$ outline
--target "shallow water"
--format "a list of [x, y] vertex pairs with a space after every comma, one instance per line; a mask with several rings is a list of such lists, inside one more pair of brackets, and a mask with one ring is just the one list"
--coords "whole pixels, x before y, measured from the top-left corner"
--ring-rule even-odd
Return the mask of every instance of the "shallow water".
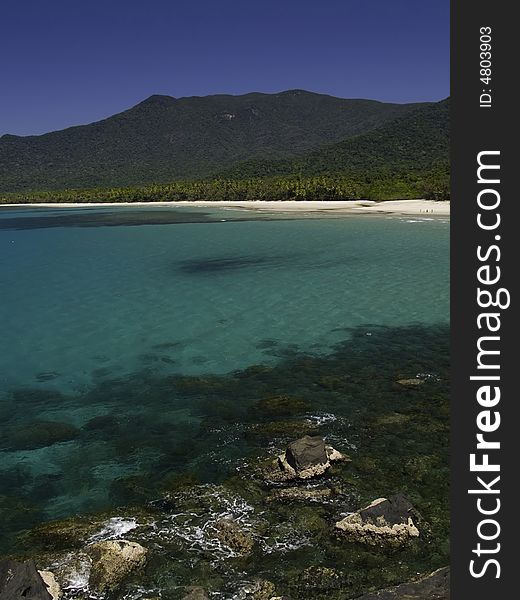
[[[43, 520], [149, 502], [184, 480], [203, 485], [224, 483], [269, 449], [273, 452], [302, 431], [301, 421], [359, 460], [357, 468], [345, 476], [352, 488], [350, 511], [361, 501], [405, 489], [436, 524], [437, 541], [408, 563], [417, 568], [446, 560], [447, 512], [447, 410], [449, 283], [449, 224], [447, 220], [374, 216], [299, 218], [239, 211], [199, 209], [49, 209], [0, 211], [1, 275], [2, 280], [0, 378], [2, 433], [0, 472], [4, 549], [16, 544], [16, 532]], [[272, 570], [277, 553], [293, 547], [296, 565], [316, 562], [309, 531], [296, 527], [278, 536], [264, 534], [255, 564], [259, 570]], [[395, 380], [425, 374], [427, 383], [411, 392], [395, 384]], [[261, 400], [282, 394], [299, 400], [295, 405], [273, 407]], [[170, 524], [174, 534], [189, 540], [192, 524]], [[323, 551], [332, 565], [337, 548], [327, 546]], [[392, 416], [397, 413], [411, 418], [405, 427]], [[424, 477], [424, 463], [436, 471], [434, 476]], [[387, 426], [376, 421], [379, 415], [387, 415]], [[247, 514], [247, 500], [236, 501]], [[287, 518], [281, 510], [279, 528]]]

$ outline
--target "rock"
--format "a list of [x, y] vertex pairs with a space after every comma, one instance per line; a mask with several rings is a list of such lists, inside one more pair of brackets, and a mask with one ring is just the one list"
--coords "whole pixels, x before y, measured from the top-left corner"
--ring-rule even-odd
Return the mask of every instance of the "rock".
[[445, 567], [414, 582], [405, 583], [394, 587], [365, 594], [356, 600], [450, 600], [450, 575], [449, 568]]
[[250, 554], [254, 544], [254, 541], [250, 533], [244, 530], [237, 522], [227, 518], [225, 518], [218, 521], [215, 525], [215, 537], [237, 554], [243, 556]]
[[2, 560], [0, 563], [0, 600], [54, 600], [49, 592], [45, 583], [37, 569], [33, 560], [29, 560], [25, 562], [19, 562], [11, 560]]
[[63, 595], [61, 588], [55, 577], [54, 573], [50, 571], [38, 571], [45, 584], [53, 600], [59, 600]]
[[269, 581], [263, 580], [257, 580], [255, 583], [255, 589], [252, 596], [253, 600], [269, 600], [275, 592], [275, 587], [273, 583]]
[[290, 502], [294, 501], [301, 502], [321, 502], [332, 496], [333, 491], [329, 488], [315, 488], [313, 489], [296, 487], [292, 488], [287, 488], [275, 489], [272, 494], [266, 498], [267, 502], [279, 501], [284, 502]]
[[336, 529], [342, 532], [349, 540], [370, 545], [381, 545], [400, 546], [420, 535], [414, 520], [418, 521], [418, 516], [414, 508], [402, 494], [398, 494], [388, 499], [382, 498], [373, 501], [369, 506], [348, 516], [336, 523]]
[[349, 457], [339, 452], [330, 446], [326, 445], [324, 439], [318, 436], [306, 436], [290, 443], [284, 453], [278, 457], [277, 465], [274, 462], [265, 474], [267, 479], [274, 482], [280, 482], [298, 479], [304, 480], [324, 474], [330, 467], [332, 462], [342, 461], [345, 462], [351, 461]]
[[328, 463], [328, 457], [325, 445], [325, 441], [319, 436], [304, 436], [304, 437], [290, 443], [285, 452], [285, 460], [295, 471], [300, 473], [309, 469], [316, 467], [321, 467]]
[[99, 592], [113, 591], [118, 588], [126, 577], [132, 573], [143, 568], [146, 562], [147, 551], [144, 547], [137, 543], [124, 540], [111, 540], [94, 543], [90, 545], [86, 550], [92, 561], [92, 565], [89, 580], [89, 586]]
[[185, 589], [187, 595], [181, 600], [209, 600], [209, 597], [204, 588], [197, 586], [190, 586]]
[[326, 444], [326, 450], [328, 459], [331, 463], [336, 462], [352, 462], [352, 460], [349, 456], [338, 451], [331, 446]]

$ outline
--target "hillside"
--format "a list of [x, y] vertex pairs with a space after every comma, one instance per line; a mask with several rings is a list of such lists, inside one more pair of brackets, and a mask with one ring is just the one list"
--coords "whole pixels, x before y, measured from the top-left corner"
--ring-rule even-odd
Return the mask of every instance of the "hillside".
[[327, 174], [369, 174], [386, 172], [391, 173], [419, 173], [429, 171], [447, 171], [449, 164], [449, 142], [450, 120], [449, 99], [437, 103], [418, 106], [376, 129], [308, 153], [298, 157], [279, 160], [252, 160], [241, 163], [223, 172], [222, 177], [235, 178], [298, 174], [306, 177]]
[[[431, 103], [401, 105], [365, 100], [349, 100], [297, 90], [275, 94], [253, 93], [241, 96], [223, 95], [174, 99], [168, 96], [153, 96], [128, 110], [98, 122], [37, 136], [24, 137], [5, 135], [0, 138], [0, 192], [139, 185], [150, 183], [215, 177], [227, 171], [237, 177], [266, 170], [281, 174], [297, 170], [325, 172], [346, 170], [355, 162], [356, 168], [371, 163], [384, 164], [399, 152], [399, 143], [388, 138], [403, 119], [423, 114], [420, 109], [436, 109]], [[424, 163], [430, 163], [428, 147], [424, 146]], [[414, 133], [422, 129], [409, 130], [410, 151]], [[382, 142], [385, 150], [378, 152]]]

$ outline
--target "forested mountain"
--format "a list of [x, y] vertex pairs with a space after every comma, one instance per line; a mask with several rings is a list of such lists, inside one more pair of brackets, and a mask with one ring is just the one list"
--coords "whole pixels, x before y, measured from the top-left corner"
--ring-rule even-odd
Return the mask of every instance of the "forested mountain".
[[394, 173], [419, 172], [448, 169], [449, 163], [449, 133], [450, 118], [449, 99], [433, 104], [421, 105], [371, 131], [307, 153], [301, 156], [278, 160], [252, 160], [241, 163], [223, 173], [228, 178], [299, 174], [305, 176], [332, 174]]
[[176, 99], [168, 96], [153, 96], [128, 110], [98, 122], [37, 136], [22, 137], [4, 134], [0, 139], [0, 192], [73, 188], [94, 188], [228, 177], [239, 179], [267, 174], [297, 174], [344, 173], [386, 169], [429, 169], [448, 162], [448, 137], [447, 102], [397, 105], [367, 100], [349, 100], [297, 90], [274, 94], [253, 93], [240, 96], [222, 95]]

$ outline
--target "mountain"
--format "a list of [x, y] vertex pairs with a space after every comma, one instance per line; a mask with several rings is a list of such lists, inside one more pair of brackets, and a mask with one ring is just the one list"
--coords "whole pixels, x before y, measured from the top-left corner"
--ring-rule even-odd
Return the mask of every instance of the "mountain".
[[[398, 105], [368, 100], [350, 100], [298, 90], [292, 90], [274, 94], [252, 93], [240, 96], [222, 95], [181, 98], [154, 95], [130, 109], [98, 122], [41, 135], [24, 137], [9, 135], [0, 136], [0, 192], [35, 190], [138, 185], [148, 183], [214, 177], [228, 171], [240, 176], [240, 169], [299, 169], [308, 170], [315, 160], [320, 170], [347, 170], [353, 160], [359, 166], [373, 159], [380, 164], [399, 153], [399, 143], [387, 137], [402, 133], [403, 122], [407, 126], [429, 114], [435, 129], [435, 105], [431, 103]], [[429, 163], [428, 148], [424, 144], [424, 160]], [[424, 126], [409, 129], [411, 137]], [[376, 156], [382, 142], [386, 153]]]

